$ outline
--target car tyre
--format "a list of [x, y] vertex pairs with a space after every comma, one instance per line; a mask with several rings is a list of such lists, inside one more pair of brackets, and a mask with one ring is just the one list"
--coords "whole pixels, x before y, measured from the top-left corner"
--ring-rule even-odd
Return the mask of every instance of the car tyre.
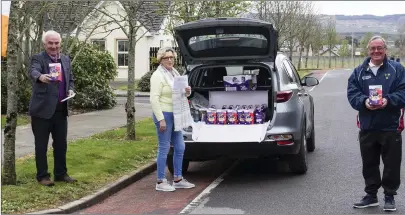
[[294, 155], [292, 155], [289, 159], [289, 167], [291, 172], [297, 174], [304, 174], [306, 173], [308, 168], [307, 163], [307, 149], [306, 140], [305, 129], [303, 129], [302, 133], [300, 149], [298, 154]]
[[313, 152], [315, 149], [315, 132], [314, 117], [314, 113], [312, 113], [312, 130], [309, 138], [306, 139], [307, 147], [308, 152]]
[[[172, 175], [174, 174], [173, 159], [173, 154], [169, 154], [167, 158], [167, 166], [169, 170], [169, 171]], [[185, 159], [183, 159], [182, 168], [182, 172], [183, 174], [187, 173], [190, 161]]]

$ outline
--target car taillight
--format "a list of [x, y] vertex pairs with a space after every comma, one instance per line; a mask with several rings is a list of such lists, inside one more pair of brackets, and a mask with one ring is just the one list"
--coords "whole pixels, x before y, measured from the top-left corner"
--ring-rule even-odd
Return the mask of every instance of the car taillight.
[[279, 134], [275, 135], [270, 135], [267, 137], [271, 140], [275, 141], [279, 141], [292, 140], [293, 138], [294, 137], [290, 134]]
[[293, 145], [294, 143], [293, 136], [290, 134], [283, 134], [279, 135], [270, 135], [267, 137], [271, 140], [276, 142], [278, 146], [279, 145], [285, 145], [283, 146], [288, 145]]
[[286, 91], [281, 91], [277, 92], [277, 94], [276, 99], [277, 103], [282, 103], [288, 101], [292, 96], [293, 92], [290, 90]]

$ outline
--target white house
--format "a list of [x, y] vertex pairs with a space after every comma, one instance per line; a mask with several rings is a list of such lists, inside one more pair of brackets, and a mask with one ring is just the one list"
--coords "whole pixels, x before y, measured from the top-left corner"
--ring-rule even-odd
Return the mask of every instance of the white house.
[[[82, 24], [82, 28], [94, 30], [89, 36], [88, 30], [79, 34], [78, 38], [83, 41], [87, 40], [87, 41], [100, 46], [100, 49], [108, 51], [113, 57], [117, 65], [118, 73], [116, 80], [127, 80], [128, 74], [128, 57], [129, 43], [127, 37], [114, 20], [122, 20], [122, 17], [126, 17], [126, 12], [119, 1], [115, 1], [111, 2], [107, 1], [103, 1], [98, 4], [93, 12], [101, 14], [100, 10], [105, 11], [109, 16], [105, 15], [102, 17], [92, 18], [92, 13], [89, 14]], [[155, 14], [154, 17], [147, 17], [144, 19], [155, 19], [151, 22], [138, 23], [141, 26], [137, 33], [137, 38], [141, 38], [136, 42], [135, 55], [135, 79], [141, 78], [145, 73], [149, 71], [149, 53], [150, 47], [157, 47], [168, 46], [173, 47], [175, 44], [173, 37], [169, 34], [165, 33], [161, 28], [165, 25], [166, 19], [161, 15]], [[97, 27], [97, 23], [111, 23], [107, 26], [103, 26]], [[156, 10], [156, 8], [149, 7], [144, 10]], [[125, 27], [125, 22], [119, 23]], [[151, 16], [153, 11], [147, 15]]]

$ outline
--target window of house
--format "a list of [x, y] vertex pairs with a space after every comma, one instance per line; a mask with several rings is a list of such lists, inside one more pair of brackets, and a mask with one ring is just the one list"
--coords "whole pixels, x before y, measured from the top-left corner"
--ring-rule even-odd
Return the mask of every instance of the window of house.
[[106, 49], [106, 41], [103, 39], [93, 39], [95, 40], [91, 40], [92, 44], [96, 46], [98, 50], [103, 51], [107, 50]]
[[128, 58], [129, 44], [128, 40], [117, 40], [117, 62], [119, 67], [124, 66], [128, 66]]
[[162, 40], [160, 40], [160, 47], [163, 47], [164, 41]]

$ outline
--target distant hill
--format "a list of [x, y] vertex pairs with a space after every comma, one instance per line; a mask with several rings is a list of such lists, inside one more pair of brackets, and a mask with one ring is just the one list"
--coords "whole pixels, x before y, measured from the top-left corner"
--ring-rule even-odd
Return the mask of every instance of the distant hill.
[[[384, 34], [389, 35], [389, 37], [393, 39], [397, 38], [399, 34], [397, 30], [401, 24], [405, 23], [405, 14], [397, 14], [393, 15], [380, 16], [370, 15], [356, 15], [352, 16], [342, 15], [319, 15], [319, 19], [325, 24], [327, 20], [331, 18], [336, 20], [336, 29], [338, 34], [343, 36], [348, 35], [354, 34], [356, 38], [361, 37], [366, 33], [369, 32], [377, 34]], [[242, 17], [255, 19], [259, 17], [257, 13], [248, 12], [248, 13], [242, 15]]]
[[397, 14], [393, 15], [380, 16], [370, 15], [354, 15], [356, 16], [338, 15], [331, 16], [329, 15], [321, 15], [324, 16], [334, 17], [336, 21], [336, 29], [339, 34], [353, 33], [357, 34], [370, 32], [393, 35], [397, 35], [399, 34], [397, 30], [401, 25], [405, 23], [405, 14]]

